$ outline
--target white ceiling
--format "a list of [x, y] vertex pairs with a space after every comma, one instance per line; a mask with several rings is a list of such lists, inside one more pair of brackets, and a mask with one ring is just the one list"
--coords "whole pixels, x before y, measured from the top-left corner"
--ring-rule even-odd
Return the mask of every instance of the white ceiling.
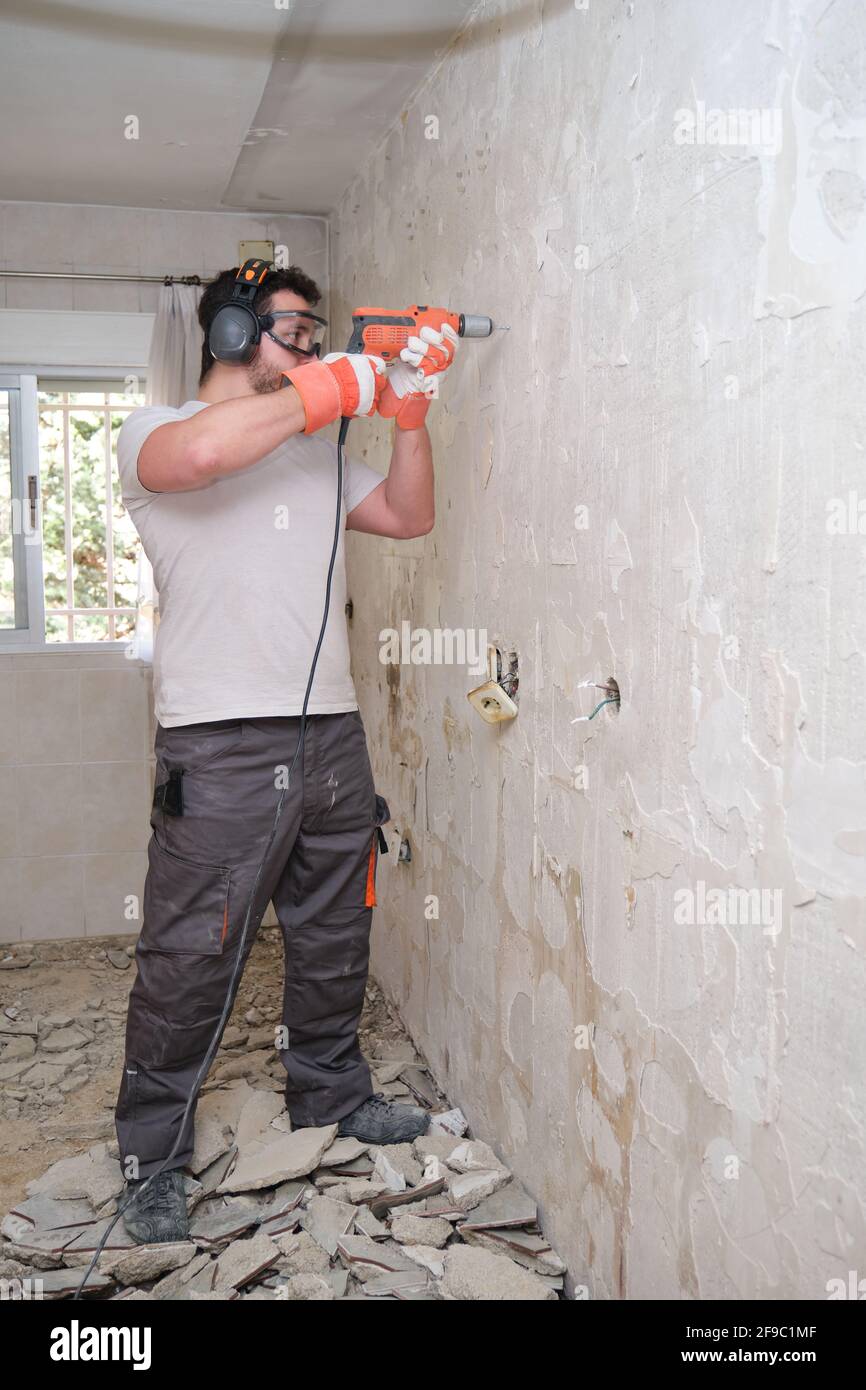
[[[476, 0], [289, 0], [25, 0], [0, 0], [0, 198], [158, 208], [318, 213], [329, 211], [461, 24]], [[124, 119], [138, 117], [139, 140], [124, 138]]]

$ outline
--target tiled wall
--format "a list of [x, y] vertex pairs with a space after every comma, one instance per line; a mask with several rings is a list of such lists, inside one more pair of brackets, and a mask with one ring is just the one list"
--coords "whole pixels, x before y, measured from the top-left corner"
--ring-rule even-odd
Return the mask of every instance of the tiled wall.
[[24, 655], [0, 654], [0, 941], [138, 932], [140, 919], [129, 915], [131, 899], [137, 899], [139, 916], [144, 877], [153, 777], [153, 718], [150, 668], [117, 652], [75, 654], [61, 651]]

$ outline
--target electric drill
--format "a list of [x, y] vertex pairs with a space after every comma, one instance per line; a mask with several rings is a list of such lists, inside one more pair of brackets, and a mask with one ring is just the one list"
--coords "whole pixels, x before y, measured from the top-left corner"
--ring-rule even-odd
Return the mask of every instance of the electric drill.
[[362, 352], [380, 357], [387, 362], [397, 358], [411, 336], [417, 336], [421, 328], [428, 326], [439, 332], [443, 323], [448, 323], [459, 336], [477, 338], [490, 336], [495, 328], [492, 319], [486, 316], [450, 312], [446, 309], [424, 305], [411, 305], [402, 312], [380, 307], [363, 306], [355, 309], [352, 314], [353, 332], [347, 349], [349, 353]]

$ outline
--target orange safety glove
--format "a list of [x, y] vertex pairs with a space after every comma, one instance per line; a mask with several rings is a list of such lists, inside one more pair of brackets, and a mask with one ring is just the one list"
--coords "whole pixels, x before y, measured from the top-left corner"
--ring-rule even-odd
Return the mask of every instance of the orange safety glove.
[[459, 337], [448, 323], [443, 323], [440, 331], [424, 326], [419, 335], [409, 337], [399, 359], [388, 366], [386, 384], [379, 401], [378, 412], [384, 418], [394, 418], [398, 428], [408, 430], [420, 428], [424, 423], [430, 401], [438, 397], [440, 380], [454, 359], [459, 343]]
[[386, 385], [386, 365], [383, 359], [373, 355], [338, 352], [305, 363], [282, 374], [287, 382], [294, 386], [303, 403], [306, 419], [303, 433], [311, 434], [342, 416], [373, 416]]

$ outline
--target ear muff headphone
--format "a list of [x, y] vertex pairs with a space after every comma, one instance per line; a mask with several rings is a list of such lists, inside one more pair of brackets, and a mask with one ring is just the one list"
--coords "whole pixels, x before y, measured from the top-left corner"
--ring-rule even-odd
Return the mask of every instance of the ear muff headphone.
[[233, 288], [231, 299], [217, 310], [208, 332], [208, 347], [214, 359], [221, 362], [241, 364], [250, 362], [257, 352], [261, 337], [262, 327], [253, 305], [258, 290], [270, 269], [270, 262], [250, 258], [239, 268]]

